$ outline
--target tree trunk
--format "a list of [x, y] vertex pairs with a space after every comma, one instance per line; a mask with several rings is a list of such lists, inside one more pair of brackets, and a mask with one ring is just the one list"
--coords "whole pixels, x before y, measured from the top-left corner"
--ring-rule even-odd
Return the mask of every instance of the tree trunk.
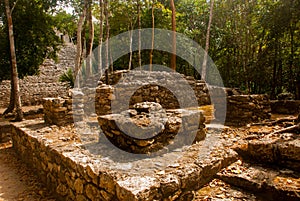
[[86, 64], [87, 68], [86, 69], [86, 74], [87, 78], [91, 76], [92, 72], [92, 53], [93, 49], [94, 33], [94, 26], [92, 18], [92, 0], [87, 0], [87, 16], [89, 28], [89, 37], [87, 41], [88, 42], [87, 45], [86, 55], [87, 59]]
[[12, 73], [11, 74], [11, 79], [10, 86], [11, 84], [10, 100], [9, 105], [5, 111], [4, 111], [3, 115], [9, 114], [9, 113], [13, 112], [13, 111], [15, 107], [14, 93], [13, 89], [14, 91], [14, 82], [12, 82], [13, 78]]
[[272, 87], [271, 90], [271, 99], [276, 99], [276, 94], [277, 96], [276, 92], [277, 86], [277, 73], [278, 57], [278, 39], [276, 38], [274, 42], [275, 45], [274, 56], [273, 70], [271, 86]]
[[172, 49], [171, 62], [170, 66], [173, 71], [176, 71], [176, 10], [174, 0], [170, 0], [171, 7], [172, 13], [172, 32], [173, 30], [172, 37]]
[[129, 49], [130, 53], [129, 52], [129, 57], [128, 70], [131, 70], [132, 62], [132, 54], [133, 56], [132, 52], [132, 48], [133, 36], [133, 25], [131, 21], [130, 24], [128, 28], [129, 30], [130, 45]]
[[109, 23], [109, 18], [108, 14], [109, 16], [108, 7], [108, 0], [105, 0], [104, 7], [105, 18], [106, 24], [106, 43], [105, 60], [105, 70], [106, 84], [109, 84], [109, 75], [110, 71], [109, 66], [109, 42], [108, 44], [109, 37], [109, 33], [110, 35], [109, 30], [110, 32]]
[[100, 74], [101, 77], [102, 75], [103, 66], [102, 63], [102, 52], [103, 36], [103, 17], [104, 11], [103, 4], [103, 0], [99, 0], [100, 10], [100, 18], [99, 25], [100, 23], [99, 39], [98, 60], [98, 71]]
[[210, 12], [208, 25], [206, 37], [206, 43], [204, 57], [203, 61], [202, 70], [201, 74], [202, 80], [206, 80], [207, 66], [208, 53], [209, 49], [210, 37], [211, 23], [212, 25], [213, 12], [214, 0], [211, 0], [210, 3]]
[[86, 3], [84, 3], [84, 7], [81, 15], [78, 22], [77, 31], [77, 43], [75, 63], [74, 78], [75, 80], [76, 78], [77, 83], [75, 83], [75, 86], [79, 87], [79, 80], [77, 77], [80, 70], [81, 69], [82, 61], [83, 50], [82, 45], [82, 31], [84, 23], [86, 16]]
[[142, 64], [141, 53], [141, 7], [140, 2], [141, 1], [137, 0], [137, 4], [138, 16], [138, 61], [140, 69], [141, 69]]
[[155, 4], [155, 0], [153, 0], [151, 13], [152, 17], [152, 32], [151, 41], [151, 45], [150, 56], [149, 54], [150, 58], [150, 63], [149, 70], [152, 71], [153, 58], [154, 42], [154, 37], [155, 23], [154, 8]]
[[16, 109], [16, 114], [15, 121], [20, 121], [23, 119], [23, 115], [21, 101], [20, 94], [18, 77], [17, 66], [17, 62], [16, 57], [14, 40], [13, 25], [12, 16], [8, 0], [5, 0], [5, 6], [8, 24], [9, 38], [10, 45], [11, 63], [11, 93], [13, 94], [11, 100], [15, 101], [14, 102], [9, 104], [13, 104]]

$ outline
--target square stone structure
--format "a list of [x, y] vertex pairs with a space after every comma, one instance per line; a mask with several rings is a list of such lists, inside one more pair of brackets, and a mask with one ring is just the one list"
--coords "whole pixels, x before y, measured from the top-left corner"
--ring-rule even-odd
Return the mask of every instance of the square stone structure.
[[[208, 149], [206, 148], [211, 142], [202, 141], [191, 146], [181, 149], [176, 152], [168, 153], [167, 157], [180, 156], [168, 164], [163, 168], [160, 167], [166, 161], [164, 157], [151, 158], [140, 160], [134, 160], [127, 162], [122, 162], [114, 160], [110, 155], [103, 155], [97, 143], [92, 143], [88, 146], [94, 147], [94, 150], [99, 149], [97, 154], [89, 149], [84, 149], [76, 134], [76, 130], [71, 126], [63, 128], [45, 125], [42, 119], [40, 120], [30, 120], [12, 124], [12, 132], [13, 146], [22, 160], [30, 166], [53, 193], [61, 200], [124, 200], [128, 201], [143, 200], [193, 200], [193, 191], [200, 188], [213, 178], [215, 174], [225, 167], [237, 160], [237, 153], [228, 148], [225, 141], [219, 140], [214, 149]], [[205, 139], [209, 139], [208, 135]]]

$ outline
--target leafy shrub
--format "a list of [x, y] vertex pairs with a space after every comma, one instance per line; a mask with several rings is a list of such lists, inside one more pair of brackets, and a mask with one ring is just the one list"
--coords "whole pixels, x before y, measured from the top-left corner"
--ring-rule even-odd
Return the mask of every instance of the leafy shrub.
[[59, 77], [59, 81], [62, 82], [67, 82], [70, 87], [73, 88], [74, 88], [74, 80], [73, 73], [71, 68], [68, 69], [68, 70]]

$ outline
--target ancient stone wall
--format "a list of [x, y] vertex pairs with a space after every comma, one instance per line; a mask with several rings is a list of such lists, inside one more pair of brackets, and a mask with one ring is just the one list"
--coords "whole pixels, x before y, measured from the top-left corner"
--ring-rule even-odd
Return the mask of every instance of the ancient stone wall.
[[135, 104], [132, 109], [124, 111], [120, 114], [103, 115], [98, 117], [98, 122], [107, 138], [116, 146], [131, 153], [145, 154], [162, 151], [164, 147], [169, 146], [167, 150], [171, 150], [191, 144], [205, 139], [206, 134], [204, 125], [205, 119], [201, 111], [197, 110], [173, 109], [175, 110], [163, 110], [160, 104], [153, 102], [144, 102]]
[[11, 128], [10, 123], [6, 122], [0, 122], [0, 143], [5, 140], [6, 140], [10, 139], [11, 133]]
[[84, 104], [83, 106], [82, 98], [83, 94], [75, 91], [73, 93], [74, 96], [80, 97], [73, 100], [71, 97], [67, 98], [63, 98], [59, 97], [55, 98], [44, 98], [43, 101], [43, 110], [45, 123], [50, 124], [61, 126], [74, 122], [74, 120], [78, 121], [82, 121], [84, 112], [83, 110]]
[[[43, 124], [44, 121], [32, 120], [12, 124], [12, 132], [13, 146], [16, 151], [23, 162], [28, 164], [39, 177], [47, 186], [47, 188], [61, 200], [117, 200], [128, 200], [132, 201], [155, 200], [193, 200], [194, 191], [200, 188], [213, 178], [216, 173], [233, 162], [237, 160], [237, 154], [225, 146], [211, 151], [203, 161], [199, 161], [199, 155], [207, 152], [201, 148], [201, 144], [194, 144], [190, 149], [186, 149], [181, 159], [177, 161], [172, 160], [170, 165], [165, 169], [164, 174], [152, 167], [148, 160], [131, 161], [124, 164], [110, 159], [113, 154], [108, 157], [102, 156], [104, 152], [100, 151], [99, 155], [92, 154], [87, 150], [83, 149], [76, 136], [76, 131], [70, 127], [65, 128], [67, 131], [55, 126], [48, 127]], [[152, 158], [151, 161], [156, 160], [155, 165], [163, 164], [164, 160], [159, 157], [157, 158]], [[94, 146], [99, 149], [99, 143]], [[138, 168], [142, 168], [139, 172]]]
[[[81, 94], [74, 100], [78, 102], [80, 109], [85, 109], [80, 114], [90, 115], [95, 113], [98, 115], [117, 114], [133, 107], [136, 103], [147, 102], [154, 102], [158, 103], [165, 109], [174, 109], [195, 107], [212, 104], [210, 95], [214, 98], [213, 103], [216, 111], [220, 111], [227, 110], [215, 114], [216, 119], [223, 121], [226, 117], [226, 123], [230, 125], [244, 124], [270, 118], [271, 111], [269, 98], [265, 95], [242, 95], [240, 91], [236, 89], [224, 88], [209, 86], [209, 90], [204, 81], [199, 81], [189, 77], [175, 73], [166, 72], [122, 71], [118, 71], [109, 77], [114, 85], [101, 84], [96, 88], [83, 87], [80, 91], [76, 92], [77, 89], [73, 90], [77, 94]], [[47, 114], [52, 118], [64, 119], [58, 116], [50, 115], [54, 112], [51, 108]], [[227, 97], [227, 108], [224, 107], [225, 101]], [[186, 95], [191, 93], [194, 97]]]
[[273, 100], [272, 99], [271, 104], [272, 113], [279, 114], [296, 114], [300, 112], [300, 100]]
[[[172, 109], [185, 108], [211, 104], [207, 86], [203, 81], [199, 80], [176, 73], [171, 72], [159, 71], [150, 72], [144, 71], [120, 71], [122, 72], [117, 72], [110, 76], [110, 83], [113, 85], [108, 85], [102, 84], [95, 90], [88, 90], [94, 94], [96, 90], [95, 102], [96, 113], [99, 115], [114, 113], [118, 113], [132, 107], [135, 104], [141, 102], [156, 102], [161, 104], [164, 109]], [[89, 97], [88, 93], [85, 97]], [[193, 106], [193, 100], [195, 104]], [[92, 105], [89, 102], [88, 105]], [[194, 96], [189, 96], [191, 94]]]
[[266, 95], [235, 95], [231, 96], [227, 96], [227, 103], [226, 122], [224, 122], [228, 125], [244, 125], [251, 122], [257, 122], [265, 119], [269, 119], [271, 116], [271, 110], [269, 97]]
[[[75, 48], [70, 44], [63, 47], [60, 51], [58, 55], [58, 61], [57, 63], [52, 60], [46, 59], [44, 63], [40, 67], [40, 71], [39, 75], [35, 76], [28, 76], [23, 79], [20, 79], [20, 89], [21, 95], [22, 105], [37, 105], [42, 104], [43, 100], [41, 99], [49, 97], [67, 96], [67, 88], [66, 84], [58, 82], [59, 76], [65, 72], [68, 68], [72, 68], [74, 66], [75, 54]], [[8, 106], [10, 97], [10, 81], [5, 80], [0, 83], [0, 108], [4, 108]]]

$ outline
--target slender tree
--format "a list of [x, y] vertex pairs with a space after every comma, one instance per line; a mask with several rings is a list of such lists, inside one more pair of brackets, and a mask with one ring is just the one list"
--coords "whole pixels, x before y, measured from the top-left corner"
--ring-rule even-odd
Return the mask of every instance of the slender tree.
[[209, 49], [210, 37], [211, 23], [212, 25], [213, 12], [214, 0], [210, 0], [210, 12], [208, 25], [206, 37], [206, 41], [204, 57], [203, 61], [202, 70], [201, 74], [202, 80], [206, 80], [207, 66], [208, 53]]
[[8, 0], [4, 0], [7, 19], [8, 25], [9, 39], [10, 45], [11, 65], [11, 93], [10, 104], [6, 111], [3, 113], [5, 114], [13, 111], [14, 108], [16, 108], [16, 115], [15, 119], [16, 121], [20, 121], [23, 119], [23, 115], [21, 102], [19, 84], [17, 68], [17, 61], [16, 57], [15, 48], [14, 36], [13, 27], [12, 13], [14, 6], [11, 10], [10, 7], [9, 2]]
[[106, 48], [105, 55], [105, 72], [106, 80], [106, 84], [109, 84], [109, 72], [111, 72], [110, 66], [109, 63], [109, 42], [108, 44], [110, 32], [109, 19], [109, 12], [108, 8], [109, 0], [104, 0], [104, 10], [106, 26], [106, 45], [105, 50]]
[[[87, 13], [87, 7], [86, 0], [84, 2], [83, 9], [78, 21], [77, 32], [77, 37], [76, 54], [75, 63], [74, 78], [78, 81], [79, 81], [79, 79], [75, 77], [77, 77], [81, 68], [83, 57], [82, 39], [82, 34], [83, 28]], [[74, 84], [78, 86], [79, 86], [79, 82]]]
[[99, 23], [100, 27], [99, 36], [99, 43], [98, 56], [99, 54], [98, 61], [98, 71], [100, 74], [101, 77], [102, 75], [103, 66], [102, 63], [102, 54], [103, 38], [103, 23], [104, 7], [103, 0], [99, 0], [100, 10], [100, 14]]
[[128, 70], [131, 70], [132, 62], [132, 58], [133, 54], [132, 51], [133, 35], [133, 25], [132, 20], [128, 26], [129, 32], [130, 43], [129, 52], [130, 50], [129, 57]]
[[153, 56], [154, 44], [154, 39], [155, 23], [154, 8], [155, 4], [155, 0], [153, 0], [152, 3], [151, 13], [152, 23], [152, 30], [151, 43], [150, 58], [150, 69], [148, 70], [152, 71]]
[[92, 73], [92, 54], [94, 38], [94, 28], [92, 12], [92, 0], [87, 0], [87, 21], [89, 29], [89, 34], [87, 42], [86, 57], [87, 61], [86, 62], [87, 69], [86, 67], [86, 74], [89, 78]]
[[137, 4], [138, 18], [138, 61], [140, 69], [141, 69], [142, 64], [141, 51], [141, 5], [140, 0], [137, 0]]
[[170, 67], [174, 70], [172, 71], [176, 71], [176, 9], [175, 5], [174, 0], [170, 0], [172, 15], [172, 32], [173, 30], [172, 37], [172, 50], [171, 61], [171, 65]]

